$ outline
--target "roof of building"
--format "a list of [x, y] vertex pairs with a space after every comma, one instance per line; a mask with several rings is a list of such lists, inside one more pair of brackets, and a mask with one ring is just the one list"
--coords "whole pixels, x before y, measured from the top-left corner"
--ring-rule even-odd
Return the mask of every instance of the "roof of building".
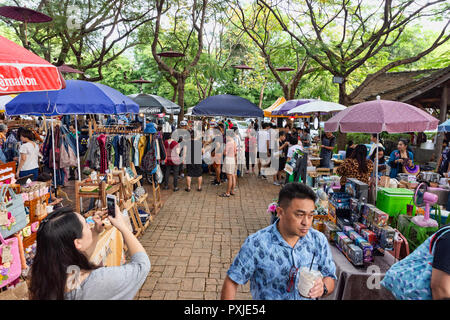
[[352, 101], [354, 104], [370, 100], [374, 100], [379, 95], [381, 99], [399, 101], [405, 101], [410, 99], [427, 91], [444, 82], [450, 78], [450, 66], [442, 69], [432, 69], [411, 71], [395, 72], [388, 72], [379, 76], [360, 92]]

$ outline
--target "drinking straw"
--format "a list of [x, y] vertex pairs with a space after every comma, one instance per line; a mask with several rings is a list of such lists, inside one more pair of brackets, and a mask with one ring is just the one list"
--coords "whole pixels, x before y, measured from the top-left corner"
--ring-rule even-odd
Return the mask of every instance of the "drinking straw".
[[314, 261], [314, 260], [316, 253], [317, 252], [314, 252], [312, 260], [310, 266], [309, 270], [310, 272]]

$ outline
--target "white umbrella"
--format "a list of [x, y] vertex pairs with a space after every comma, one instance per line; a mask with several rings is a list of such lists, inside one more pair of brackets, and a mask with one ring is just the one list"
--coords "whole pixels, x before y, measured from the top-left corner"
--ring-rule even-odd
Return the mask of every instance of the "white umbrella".
[[318, 100], [320, 101], [315, 101], [307, 103], [292, 109], [288, 111], [288, 115], [298, 114], [315, 113], [315, 112], [324, 113], [335, 112], [345, 110], [346, 108], [345, 106], [337, 103], [325, 101], [322, 101]]
[[0, 96], [0, 112], [5, 112], [5, 105], [13, 99], [15, 97], [8, 95], [4, 95]]

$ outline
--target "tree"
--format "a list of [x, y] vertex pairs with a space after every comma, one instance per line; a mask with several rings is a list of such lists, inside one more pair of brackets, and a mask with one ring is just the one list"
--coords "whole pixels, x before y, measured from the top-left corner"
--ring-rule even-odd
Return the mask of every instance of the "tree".
[[[342, 79], [339, 85], [339, 103], [349, 106], [355, 97], [368, 85], [380, 75], [396, 67], [415, 62], [428, 54], [446, 42], [450, 37], [447, 31], [450, 20], [430, 45], [414, 55], [387, 62], [358, 85], [349, 94], [347, 86], [354, 72], [365, 65], [370, 59], [374, 59], [384, 50], [395, 45], [408, 26], [422, 18], [439, 17], [443, 16], [448, 18], [449, 6], [445, 0], [438, 0], [419, 4], [412, 0], [385, 0], [379, 6], [365, 3], [361, 0], [354, 1], [348, 0], [306, 0], [304, 5], [294, 0], [290, 0], [281, 2], [258, 0], [259, 5], [268, 8], [276, 18], [284, 31], [290, 35], [305, 49], [306, 53], [322, 67], [333, 75]], [[345, 144], [345, 135], [340, 135], [338, 142], [339, 148], [343, 148]]]
[[[257, 46], [266, 62], [268, 68], [281, 87], [285, 98], [290, 101], [295, 98], [296, 91], [302, 77], [306, 74], [316, 71], [317, 68], [307, 68], [308, 64], [308, 57], [304, 54], [304, 50], [295, 46], [292, 37], [286, 39], [279, 35], [281, 31], [277, 25], [275, 18], [268, 9], [262, 6], [252, 5], [248, 10], [244, 10], [239, 2], [235, 0], [231, 7], [233, 15], [229, 17], [229, 21], [234, 24], [235, 27], [240, 29], [245, 32], [248, 36]], [[278, 71], [274, 62], [288, 61], [290, 56], [295, 56], [295, 73], [289, 77], [280, 74], [283, 72]], [[233, 17], [237, 17], [239, 23], [233, 22]], [[275, 56], [281, 54], [281, 58]]]
[[[168, 5], [165, 0], [156, 0], [156, 19], [153, 33], [152, 54], [160, 69], [168, 73], [175, 81], [177, 86], [178, 104], [182, 107], [178, 119], [179, 123], [184, 117], [184, 101], [186, 80], [189, 76], [193, 68], [198, 62], [203, 49], [203, 36], [206, 17], [206, 11], [208, 4], [208, 0], [201, 0], [199, 4], [198, 0], [193, 0], [193, 3], [189, 5], [180, 1], [175, 1], [176, 10], [173, 19], [174, 19], [172, 35], [177, 45], [181, 46], [183, 54], [186, 54], [189, 48], [195, 52], [191, 62], [185, 61], [180, 68], [182, 70], [177, 70], [178, 62], [172, 65], [161, 58], [158, 54], [157, 48], [164, 49], [159, 42], [161, 35], [161, 20], [164, 10]], [[184, 40], [180, 38], [180, 34], [176, 28], [181, 24], [188, 32]], [[190, 47], [193, 36], [193, 33], [197, 35], [196, 39], [197, 41], [195, 50]], [[188, 17], [187, 12], [191, 8], [189, 17], [191, 25], [187, 26], [187, 21]]]
[[227, 17], [223, 14], [226, 8], [218, 7], [214, 12], [213, 25], [209, 32], [205, 32], [205, 52], [203, 52], [197, 65], [194, 70], [195, 80], [199, 99], [204, 100], [212, 94], [214, 86], [218, 80], [227, 78], [227, 68], [233, 60], [239, 53], [243, 36], [243, 32], [229, 27], [227, 21]]
[[[288, 22], [283, 17], [280, 11], [281, 4], [274, 5], [272, 1], [257, 0], [259, 4], [269, 9], [274, 15], [283, 29], [290, 35], [305, 49], [307, 54], [332, 75], [343, 78], [343, 82], [339, 84], [339, 103], [347, 105], [370, 83], [378, 76], [398, 66], [415, 62], [446, 42], [450, 37], [447, 31], [450, 20], [430, 46], [412, 56], [390, 62], [380, 68], [350, 93], [347, 92], [346, 85], [353, 72], [364, 65], [368, 59], [375, 57], [384, 49], [393, 46], [405, 30], [407, 26], [421, 18], [448, 14], [448, 6], [445, 0], [440, 0], [419, 4], [411, 0], [396, 1], [394, 6], [392, 0], [383, 1], [383, 10], [376, 6], [364, 6], [362, 0], [355, 1], [345, 0], [341, 1], [333, 0], [326, 1], [320, 0], [305, 0], [306, 8], [302, 6], [296, 1], [289, 0], [287, 8], [284, 12], [292, 26], [288, 26]], [[310, 20], [308, 24], [304, 24], [306, 19]], [[381, 27], [377, 21], [381, 21]]]
[[[59, 65], [66, 63], [71, 63], [80, 71], [96, 70], [95, 76], [84, 80], [98, 81], [103, 79], [102, 68], [121, 56], [124, 52], [140, 43], [136, 35], [137, 30], [142, 26], [155, 18], [152, 14], [154, 9], [153, 1], [143, 0], [113, 0], [108, 2], [97, 0], [78, 0], [75, 7], [71, 0], [55, 1], [41, 0], [37, 6], [38, 10], [52, 17], [54, 21], [44, 24], [27, 25], [29, 29], [30, 48], [50, 62]], [[24, 46], [29, 46], [25, 41], [22, 24], [6, 19], [2, 19], [14, 29]], [[14, 5], [33, 7], [33, 1], [20, 1], [14, 0]]]

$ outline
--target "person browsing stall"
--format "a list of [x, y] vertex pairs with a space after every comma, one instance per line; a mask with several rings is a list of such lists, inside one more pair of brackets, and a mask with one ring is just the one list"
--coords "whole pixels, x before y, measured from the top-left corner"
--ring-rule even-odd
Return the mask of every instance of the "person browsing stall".
[[[150, 261], [143, 247], [126, 224], [120, 209], [116, 204], [115, 217], [109, 216], [110, 223], [120, 231], [131, 258], [130, 262], [121, 266], [109, 267], [100, 267], [95, 265], [89, 260], [97, 244], [100, 234], [104, 228], [101, 220], [102, 212], [96, 212], [93, 218], [95, 224], [92, 229], [81, 214], [76, 213], [70, 208], [62, 208], [53, 212], [41, 222], [37, 234], [37, 242], [36, 255], [31, 270], [30, 299], [35, 300], [131, 300], [142, 286], [150, 270]], [[76, 272], [72, 275], [71, 270]]]
[[[384, 153], [384, 148], [379, 148], [378, 153], [378, 175], [379, 177], [385, 175], [387, 168]], [[370, 158], [370, 159], [373, 163], [374, 167], [375, 165], [375, 158], [376, 152], [374, 152]]]
[[408, 142], [404, 139], [400, 139], [397, 146], [397, 150], [392, 151], [389, 159], [388, 164], [391, 168], [390, 174], [390, 178], [396, 178], [398, 174], [403, 172], [404, 166], [414, 167], [413, 158], [414, 157], [412, 152], [408, 150]]
[[320, 155], [321, 160], [320, 161], [320, 167], [326, 168], [330, 168], [330, 164], [334, 147], [336, 142], [336, 138], [334, 136], [332, 132], [326, 132], [322, 139]]
[[[336, 269], [328, 242], [324, 234], [311, 228], [315, 211], [316, 195], [312, 189], [301, 183], [288, 183], [279, 192], [277, 212], [279, 218], [271, 225], [249, 236], [245, 241], [229, 269], [222, 288], [221, 298], [227, 300], [234, 299], [239, 285], [245, 285], [250, 279], [250, 288], [253, 299], [258, 300], [306, 300], [324, 297], [332, 293], [335, 287]], [[298, 269], [304, 266], [309, 268], [312, 262], [312, 270], [319, 270], [323, 277], [317, 279], [309, 293], [309, 298], [302, 297], [298, 291], [299, 277]]]
[[20, 156], [18, 165], [17, 169], [16, 178], [23, 177], [28, 175], [33, 174], [32, 180], [34, 181], [37, 179], [39, 172], [39, 146], [35, 141], [34, 143], [35, 136], [32, 131], [27, 129], [23, 129], [20, 134], [20, 139], [22, 143], [19, 149]]
[[367, 158], [369, 159], [373, 154], [375, 151], [377, 147], [377, 144], [379, 149], [382, 148], [384, 149], [384, 147], [377, 137], [377, 134], [372, 134], [370, 139], [371, 141], [371, 145], [368, 156]]
[[364, 145], [361, 144], [356, 147], [354, 152], [352, 153], [350, 157], [345, 159], [343, 163], [337, 168], [337, 174], [341, 176], [340, 183], [343, 189], [348, 178], [355, 178], [359, 180], [364, 183], [368, 184], [370, 175], [373, 170], [373, 162], [366, 159], [367, 149], [368, 148]]

